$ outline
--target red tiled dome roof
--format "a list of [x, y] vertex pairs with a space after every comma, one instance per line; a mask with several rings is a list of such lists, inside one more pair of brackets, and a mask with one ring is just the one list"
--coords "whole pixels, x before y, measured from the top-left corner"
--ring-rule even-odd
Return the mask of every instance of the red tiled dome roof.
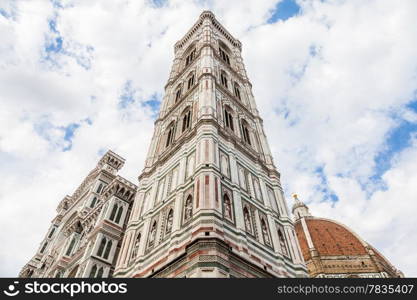
[[[330, 220], [317, 218], [305, 218], [305, 219], [313, 244], [319, 255], [324, 256], [339, 256], [343, 255], [347, 256], [364, 255], [368, 254], [367, 251], [362, 243], [347, 227]], [[305, 261], [311, 258], [306, 237], [303, 230], [301, 222], [299, 220], [295, 225], [296, 232]]]

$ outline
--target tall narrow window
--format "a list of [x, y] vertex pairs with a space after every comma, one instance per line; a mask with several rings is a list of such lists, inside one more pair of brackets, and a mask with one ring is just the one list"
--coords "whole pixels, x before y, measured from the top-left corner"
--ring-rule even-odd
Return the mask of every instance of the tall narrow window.
[[172, 143], [174, 139], [174, 134], [175, 130], [174, 123], [170, 123], [172, 124], [167, 128], [168, 131], [166, 139], [166, 144], [165, 146], [167, 147], [172, 144]]
[[123, 211], [123, 207], [121, 205], [118, 210], [117, 215], [115, 221], [115, 223], [119, 224]]
[[74, 235], [70, 243], [69, 247], [68, 247], [65, 255], [68, 256], [70, 256], [72, 253], [73, 249], [75, 245], [76, 239]]
[[191, 118], [191, 109], [187, 109], [183, 114], [182, 119], [182, 128], [181, 132], [183, 132], [189, 128], [190, 128]]
[[231, 109], [229, 107], [225, 107], [224, 111], [224, 115], [225, 123], [226, 127], [229, 128], [233, 131], [234, 131], [233, 118]]
[[103, 188], [103, 183], [100, 183], [96, 191], [99, 195], [100, 194]]
[[112, 242], [111, 240], [107, 240], [109, 241], [107, 242], [103, 257], [104, 259], [108, 259], [109, 257], [110, 251], [112, 247]]
[[226, 88], [228, 88], [228, 82], [226, 73], [222, 71], [220, 77], [221, 84]]
[[190, 89], [194, 84], [194, 74], [193, 74], [189, 77], [188, 82], [188, 84], [187, 89]]
[[242, 118], [241, 125], [242, 129], [242, 133], [244, 141], [250, 145], [251, 145], [249, 126], [245, 119], [244, 121]]
[[103, 267], [100, 267], [97, 273], [96, 279], [97, 278], [102, 278], [103, 274]]
[[99, 248], [97, 252], [97, 256], [101, 256], [100, 257], [103, 255], [104, 249], [106, 245], [107, 241], [107, 239], [103, 237], [100, 243]]
[[225, 50], [224, 50], [221, 48], [219, 48], [220, 57], [229, 65], [230, 65], [230, 60], [228, 54], [226, 54]]
[[278, 233], [279, 241], [281, 250], [283, 255], [288, 256], [289, 256], [288, 253], [287, 246], [285, 240], [285, 239], [281, 230], [279, 228]]
[[241, 100], [240, 90], [240, 86], [236, 83], [234, 85], [234, 93], [236, 97], [240, 100]]
[[109, 219], [112, 221], [114, 221], [117, 211], [119, 206], [115, 203], [113, 206], [113, 208], [110, 215]]
[[90, 208], [94, 208], [96, 203], [97, 203], [97, 197], [93, 197], [93, 198], [90, 204]]
[[186, 66], [187, 66], [194, 60], [195, 54], [195, 50], [194, 48], [186, 58]]
[[97, 271], [97, 265], [94, 265], [91, 269], [89, 276], [91, 278], [95, 278]]
[[42, 247], [40, 251], [41, 254], [44, 252], [48, 244], [49, 243], [45, 242]]
[[53, 227], [50, 232], [48, 236], [48, 238], [51, 238], [52, 237], [54, 233], [56, 228], [54, 227]]

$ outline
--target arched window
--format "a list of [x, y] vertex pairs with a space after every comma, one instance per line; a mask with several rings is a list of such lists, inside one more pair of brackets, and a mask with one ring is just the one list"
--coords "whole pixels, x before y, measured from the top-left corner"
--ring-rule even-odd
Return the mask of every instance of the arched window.
[[181, 97], [182, 88], [181, 85], [178, 85], [175, 93], [175, 102], [179, 101], [179, 100]]
[[96, 278], [102, 278], [103, 274], [103, 267], [100, 267], [98, 270]]
[[185, 203], [184, 214], [184, 221], [185, 221], [189, 220], [192, 216], [193, 212], [193, 200], [191, 195], [188, 195], [188, 196]]
[[74, 249], [76, 242], [76, 238], [74, 235], [67, 250], [66, 255], [67, 256], [73, 255], [72, 254], [72, 253]]
[[195, 78], [194, 73], [192, 74], [191, 75], [188, 80], [187, 87], [187, 89], [190, 89], [194, 84]]
[[223, 197], [224, 209], [224, 217], [230, 220], [232, 220], [232, 210], [231, 201], [227, 193], [225, 193]]
[[105, 246], [106, 246], [107, 240], [104, 236], [101, 241], [97, 252], [97, 256], [100, 256], [100, 258], [103, 254]]
[[185, 65], [188, 66], [194, 59], [196, 50], [194, 49], [187, 55], [186, 60], [186, 61]]
[[112, 221], [114, 221], [115, 217], [119, 207], [117, 204], [118, 203], [114, 203], [109, 219]]
[[283, 255], [288, 256], [289, 256], [288, 253], [287, 247], [284, 236], [281, 230], [279, 228], [278, 233], [279, 241], [281, 250]]
[[97, 271], [97, 265], [94, 265], [91, 269], [89, 276], [91, 278], [95, 278]]
[[170, 233], [172, 229], [173, 219], [173, 210], [171, 209], [168, 214], [167, 217], [166, 224], [166, 228], [165, 232], [166, 234]]
[[223, 71], [221, 71], [220, 78], [221, 83], [227, 90], [228, 86], [228, 81], [226, 73]]
[[251, 145], [251, 141], [250, 136], [249, 126], [247, 122], [247, 121], [242, 119], [241, 121], [242, 133], [244, 141], [250, 145]]
[[224, 112], [224, 116], [225, 126], [233, 131], [234, 131], [233, 118], [232, 111], [230, 107], [226, 106], [225, 105]]
[[49, 243], [45, 242], [42, 247], [40, 251], [41, 254], [44, 252], [48, 244]]
[[97, 202], [97, 197], [94, 197], [91, 202], [90, 204], [90, 208], [94, 208], [94, 207]]
[[247, 232], [252, 233], [252, 226], [251, 217], [249, 211], [247, 207], [245, 207], [244, 210], [244, 216], [245, 228]]
[[74, 246], [75, 246], [76, 238], [74, 235], [70, 243], [65, 255], [68, 256], [70, 256], [72, 253]]
[[183, 113], [182, 118], [182, 131], [180, 132], [183, 132], [188, 129], [190, 128], [191, 120], [191, 109], [187, 108]]
[[220, 56], [223, 60], [224, 61], [229, 65], [230, 65], [230, 61], [229, 56], [226, 52], [227, 51], [223, 48], [225, 48], [224, 45], [222, 49], [222, 47], [219, 47], [219, 52]]
[[168, 127], [167, 129], [168, 131], [166, 139], [166, 147], [167, 147], [172, 144], [173, 140], [174, 142], [175, 125], [173, 121]]
[[48, 238], [51, 238], [52, 237], [54, 233], [56, 228], [54, 227], [53, 227], [50, 232], [48, 236]]
[[108, 259], [109, 257], [110, 251], [112, 247], [112, 242], [111, 240], [107, 240], [109, 241], [107, 242], [103, 257], [104, 259]]
[[121, 205], [118, 210], [117, 215], [115, 221], [115, 223], [119, 224], [123, 211], [123, 207]]
[[235, 82], [234, 85], [234, 93], [236, 97], [240, 100], [241, 100], [240, 88], [239, 84]]

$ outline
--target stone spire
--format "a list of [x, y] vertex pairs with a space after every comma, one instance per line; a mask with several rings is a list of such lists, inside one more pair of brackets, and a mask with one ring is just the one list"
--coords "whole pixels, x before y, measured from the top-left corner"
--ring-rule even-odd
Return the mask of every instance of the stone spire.
[[311, 216], [308, 206], [298, 199], [298, 195], [294, 193], [292, 195], [294, 199], [294, 204], [292, 208], [292, 212], [295, 217], [295, 220], [297, 220], [304, 217]]

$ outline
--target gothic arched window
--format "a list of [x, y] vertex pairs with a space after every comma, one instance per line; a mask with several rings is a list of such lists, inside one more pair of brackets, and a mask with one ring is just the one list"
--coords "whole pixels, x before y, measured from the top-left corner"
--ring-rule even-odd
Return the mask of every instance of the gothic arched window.
[[185, 66], [188, 66], [194, 59], [196, 50], [194, 49], [192, 50], [191, 51], [188, 55], [187, 54]]
[[104, 236], [101, 240], [97, 253], [98, 254], [96, 255], [101, 257], [103, 254], [105, 246], [106, 246], [107, 240]]
[[176, 90], [175, 93], [175, 102], [179, 101], [180, 97], [181, 99], [182, 86], [180, 85], [178, 85]]
[[70, 243], [65, 255], [68, 256], [70, 256], [72, 253], [74, 246], [75, 246], [76, 238], [74, 235]]
[[123, 207], [121, 205], [118, 210], [117, 215], [115, 221], [115, 223], [119, 224], [123, 211]]
[[240, 100], [241, 100], [240, 88], [239, 84], [235, 82], [234, 85], [234, 93], [236, 97]]
[[225, 193], [223, 197], [224, 211], [224, 217], [230, 220], [233, 220], [232, 213], [232, 208], [231, 201], [227, 193]]
[[247, 232], [252, 233], [252, 226], [251, 217], [249, 211], [247, 207], [244, 207], [244, 216], [245, 228]]
[[89, 276], [91, 278], [95, 278], [97, 271], [97, 265], [94, 265], [91, 269]]
[[53, 235], [55, 231], [56, 227], [53, 227], [50, 232], [48, 236], [48, 238], [51, 238]]
[[225, 126], [233, 131], [234, 131], [233, 118], [233, 113], [232, 109], [228, 106], [225, 106], [224, 111], [224, 116]]
[[249, 126], [249, 125], [246, 120], [242, 119], [241, 121], [242, 133], [244, 141], [250, 145], [251, 145], [250, 133]]
[[167, 147], [172, 144], [173, 140], [174, 142], [175, 125], [173, 121], [168, 127], [167, 130], [166, 144], [165, 146]]
[[221, 71], [220, 78], [221, 83], [227, 90], [228, 86], [228, 81], [226, 73], [223, 71]]
[[182, 123], [182, 128], [181, 132], [184, 132], [185, 130], [190, 128], [191, 120], [191, 110], [192, 109], [189, 108], [185, 109], [182, 115], [182, 119], [181, 117]]
[[103, 267], [100, 267], [98, 270], [96, 277], [97, 278], [102, 278], [103, 274]]
[[191, 195], [188, 195], [188, 196], [185, 203], [184, 214], [184, 221], [185, 221], [189, 220], [192, 216], [193, 212], [193, 200]]
[[195, 78], [194, 73], [190, 75], [188, 79], [187, 85], [187, 89], [190, 89], [194, 84]]
[[112, 247], [112, 242], [111, 240], [107, 240], [109, 241], [107, 242], [103, 257], [104, 259], [108, 259], [109, 257], [110, 251]]
[[281, 250], [283, 255], [288, 256], [289, 256], [288, 253], [286, 242], [283, 234], [280, 228], [278, 231], [278, 236]]
[[114, 203], [109, 219], [112, 221], [114, 221], [114, 219], [118, 210], [119, 205], [118, 207], [117, 203]]
[[229, 56], [226, 52], [227, 50], [223, 49], [226, 48], [223, 44], [222, 46], [224, 47], [219, 47], [219, 52], [220, 56], [223, 60], [224, 61], [229, 65], [230, 65], [230, 61]]

